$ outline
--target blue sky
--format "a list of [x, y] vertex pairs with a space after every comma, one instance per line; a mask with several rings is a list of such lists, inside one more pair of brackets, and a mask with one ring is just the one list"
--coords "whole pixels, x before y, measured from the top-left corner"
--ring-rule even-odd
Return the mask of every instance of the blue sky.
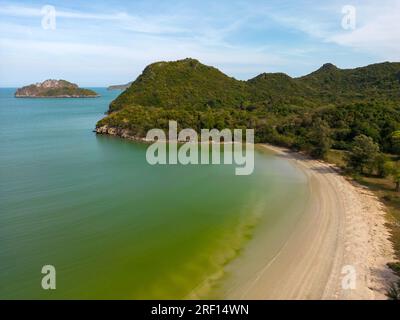
[[[0, 86], [19, 86], [52, 78], [61, 78], [86, 86], [103, 86], [128, 82], [135, 79], [148, 63], [163, 60], [176, 60], [191, 56], [206, 64], [216, 66], [228, 75], [241, 79], [247, 79], [263, 72], [284, 72], [292, 76], [304, 75], [320, 67], [323, 63], [330, 62], [342, 68], [349, 68], [384, 61], [400, 61], [400, 0], [373, 1], [369, 0], [298, 1], [240, 0], [188, 1], [139, 0], [123, 1], [0, 1]], [[351, 4], [356, 10], [356, 28], [347, 30], [342, 27], [342, 7]], [[46, 5], [54, 6], [56, 13], [56, 29], [46, 29], [42, 27], [43, 14], [41, 10]]]

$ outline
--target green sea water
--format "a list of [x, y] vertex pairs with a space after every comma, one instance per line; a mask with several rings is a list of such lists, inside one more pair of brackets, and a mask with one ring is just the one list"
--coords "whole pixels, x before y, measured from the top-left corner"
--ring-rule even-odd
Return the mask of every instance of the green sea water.
[[[255, 172], [249, 176], [235, 176], [233, 167], [228, 165], [176, 165], [150, 166], [145, 159], [146, 145], [105, 136], [96, 136], [92, 131], [97, 121], [103, 117], [109, 103], [120, 92], [94, 88], [102, 97], [94, 99], [17, 99], [13, 97], [14, 89], [0, 89], [0, 298], [49, 299], [146, 299], [153, 298], [168, 299], [183, 298], [200, 289], [201, 297], [205, 297], [224, 281], [224, 266], [238, 255], [257, 229], [257, 225], [268, 225], [272, 229], [282, 221], [294, 221], [297, 217], [294, 208], [304, 203], [306, 184], [304, 176], [287, 161], [262, 151], [255, 152]], [[56, 269], [56, 290], [43, 290], [41, 285], [43, 265], [53, 265]], [[277, 241], [276, 248], [284, 240]]]

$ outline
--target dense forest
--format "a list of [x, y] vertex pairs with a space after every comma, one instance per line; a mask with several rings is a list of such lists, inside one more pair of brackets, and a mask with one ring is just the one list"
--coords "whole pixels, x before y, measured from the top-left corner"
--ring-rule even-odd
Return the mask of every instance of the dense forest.
[[203, 64], [193, 59], [186, 59], [173, 62], [157, 62], [146, 67], [141, 75], [122, 93], [111, 103], [108, 116], [97, 123], [98, 127], [106, 125], [111, 127], [127, 129], [132, 136], [143, 137], [150, 128], [167, 129], [168, 120], [176, 120], [181, 128], [189, 127], [197, 129], [204, 128], [255, 128], [256, 142], [268, 142], [306, 151], [317, 157], [323, 157], [327, 149], [332, 148], [347, 150], [353, 145], [355, 137], [362, 135], [371, 138], [379, 147], [380, 151], [391, 153], [399, 152], [398, 145], [400, 125], [400, 63], [391, 63], [387, 62], [354, 69], [340, 69], [331, 64], [326, 64], [311, 74], [296, 79], [282, 73], [264, 73], [247, 81], [240, 81], [227, 76], [217, 69]]

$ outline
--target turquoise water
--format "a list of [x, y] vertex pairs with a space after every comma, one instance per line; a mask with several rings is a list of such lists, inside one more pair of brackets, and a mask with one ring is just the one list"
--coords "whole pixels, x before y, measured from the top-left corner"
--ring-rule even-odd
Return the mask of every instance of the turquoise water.
[[[255, 172], [250, 176], [235, 176], [233, 167], [225, 165], [173, 166], [149, 166], [145, 158], [146, 145], [104, 136], [96, 136], [92, 131], [97, 121], [103, 117], [109, 103], [119, 92], [96, 88], [102, 97], [94, 99], [17, 99], [13, 97], [14, 89], [0, 89], [0, 298], [50, 299], [61, 298], [109, 298], [113, 299], [184, 298], [211, 278], [223, 280], [215, 275], [223, 275], [224, 265], [237, 254], [251, 236], [255, 223], [273, 224], [289, 214], [288, 206], [304, 200], [305, 178], [285, 160], [257, 151]], [[48, 264], [56, 267], [57, 290], [46, 291], [41, 288], [41, 267]], [[207, 289], [201, 294], [207, 298]]]

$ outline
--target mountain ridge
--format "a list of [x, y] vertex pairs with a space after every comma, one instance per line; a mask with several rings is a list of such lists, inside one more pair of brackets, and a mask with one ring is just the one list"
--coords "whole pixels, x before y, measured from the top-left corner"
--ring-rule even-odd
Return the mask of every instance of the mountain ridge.
[[[392, 98], [400, 101], [400, 82], [396, 80], [394, 74], [390, 79], [389, 72], [397, 73], [400, 80], [400, 63], [391, 63], [387, 62], [351, 69], [341, 69], [330, 63], [325, 64], [317, 70], [305, 76], [293, 78], [284, 73], [262, 73], [246, 81], [238, 80], [225, 74], [216, 68], [202, 64], [197, 59], [187, 58], [186, 59], [169, 62], [162, 61], [153, 63], [147, 66], [130, 87], [112, 102], [110, 106], [110, 111], [117, 111], [125, 105], [137, 104], [146, 106], [167, 107], [204, 108], [208, 106], [213, 107], [239, 107], [244, 103], [261, 103], [271, 99], [286, 104], [315, 106], [325, 103], [336, 103], [344, 99], [361, 100], [363, 94], [376, 98], [388, 95]], [[392, 90], [397, 83], [398, 91]], [[355, 90], [359, 92], [349, 92]]]

